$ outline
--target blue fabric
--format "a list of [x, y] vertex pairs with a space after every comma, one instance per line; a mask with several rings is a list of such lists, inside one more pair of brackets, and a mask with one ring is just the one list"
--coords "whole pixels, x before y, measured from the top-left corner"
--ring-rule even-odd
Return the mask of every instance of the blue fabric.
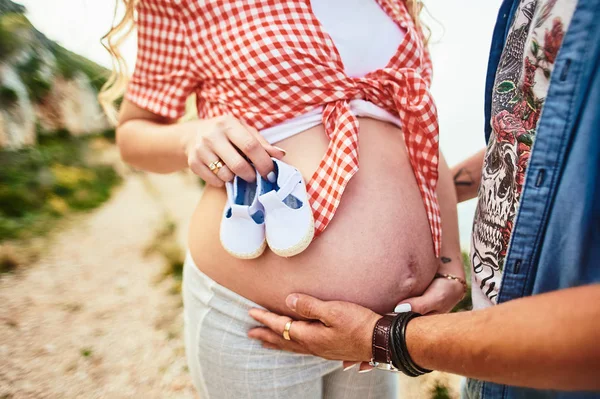
[[[600, 23], [600, 0], [579, 0], [577, 7], [558, 57], [538, 129], [527, 172], [527, 176], [506, 260], [502, 284], [498, 299], [499, 303], [522, 297], [575, 286], [600, 282]], [[540, 398], [573, 399], [578, 398], [600, 398], [600, 393], [574, 393], [536, 390], [512, 387], [485, 382], [481, 384], [471, 383], [466, 386], [478, 390], [469, 392], [468, 397], [485, 399]], [[489, 140], [492, 85], [512, 15], [519, 0], [505, 0], [501, 7], [493, 39], [486, 88], [486, 116], [485, 137]]]

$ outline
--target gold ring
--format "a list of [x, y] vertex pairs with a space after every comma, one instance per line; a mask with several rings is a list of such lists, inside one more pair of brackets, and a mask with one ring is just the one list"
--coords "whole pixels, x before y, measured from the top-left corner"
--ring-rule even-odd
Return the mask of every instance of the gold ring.
[[287, 322], [285, 326], [282, 334], [284, 339], [289, 341], [291, 340], [290, 335], [290, 331], [293, 321], [291, 320]]
[[215, 174], [219, 174], [218, 173], [223, 166], [224, 166], [221, 160], [219, 159], [216, 160], [208, 165], [209, 169]]

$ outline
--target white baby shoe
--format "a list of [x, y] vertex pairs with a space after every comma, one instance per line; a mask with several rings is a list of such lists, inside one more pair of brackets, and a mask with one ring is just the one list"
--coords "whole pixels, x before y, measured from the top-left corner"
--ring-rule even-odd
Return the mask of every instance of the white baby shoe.
[[273, 159], [275, 167], [275, 178], [273, 183], [258, 177], [260, 189], [259, 201], [264, 208], [265, 215], [266, 239], [271, 250], [276, 254], [283, 257], [289, 257], [299, 254], [308, 247], [314, 237], [314, 222], [312, 210], [309, 203], [304, 180], [300, 172], [293, 167], [277, 159]]
[[265, 232], [265, 213], [263, 207], [258, 200], [259, 193], [258, 184], [260, 177], [257, 173], [257, 181], [250, 183], [236, 176], [232, 182], [226, 182], [226, 188], [228, 200], [223, 213], [220, 230], [220, 237], [221, 243], [225, 250], [233, 256], [242, 259], [253, 259], [259, 257], [264, 251], [266, 247]]

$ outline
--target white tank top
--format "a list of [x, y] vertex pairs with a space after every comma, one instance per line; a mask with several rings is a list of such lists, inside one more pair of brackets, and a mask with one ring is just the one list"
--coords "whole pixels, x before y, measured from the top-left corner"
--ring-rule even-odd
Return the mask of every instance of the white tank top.
[[[344, 65], [345, 73], [351, 77], [362, 77], [372, 71], [385, 67], [396, 52], [405, 34], [403, 30], [380, 7], [375, 0], [310, 0], [313, 12], [333, 41]], [[319, 125], [322, 123], [322, 117], [323, 107], [319, 107], [307, 113], [261, 131], [262, 135], [272, 144]], [[389, 112], [365, 100], [352, 100], [349, 107], [356, 116], [368, 117], [392, 123], [400, 127], [400, 120]]]

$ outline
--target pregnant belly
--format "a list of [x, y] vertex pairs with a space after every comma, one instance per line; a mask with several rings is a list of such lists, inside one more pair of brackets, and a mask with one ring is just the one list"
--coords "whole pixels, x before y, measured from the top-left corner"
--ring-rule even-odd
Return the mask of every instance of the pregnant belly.
[[[224, 251], [219, 242], [219, 224], [226, 197], [223, 189], [210, 188], [206, 189], [193, 216], [189, 237], [189, 245], [192, 256], [199, 269], [218, 283], [247, 298], [271, 310], [291, 315], [284, 303], [286, 296], [293, 292], [306, 293], [325, 300], [342, 300], [358, 303], [380, 313], [392, 311], [395, 305], [404, 299], [422, 293], [431, 281], [437, 268], [429, 226], [421, 197], [406, 153], [401, 130], [387, 123], [365, 118], [360, 118], [360, 170], [349, 183], [333, 220], [322, 235], [312, 243], [306, 251], [292, 258], [281, 258], [267, 250], [260, 258], [252, 260], [240, 260], [232, 257]], [[327, 147], [327, 140], [322, 125], [277, 143], [288, 152], [284, 161], [297, 167], [308, 180], [316, 169]]]

